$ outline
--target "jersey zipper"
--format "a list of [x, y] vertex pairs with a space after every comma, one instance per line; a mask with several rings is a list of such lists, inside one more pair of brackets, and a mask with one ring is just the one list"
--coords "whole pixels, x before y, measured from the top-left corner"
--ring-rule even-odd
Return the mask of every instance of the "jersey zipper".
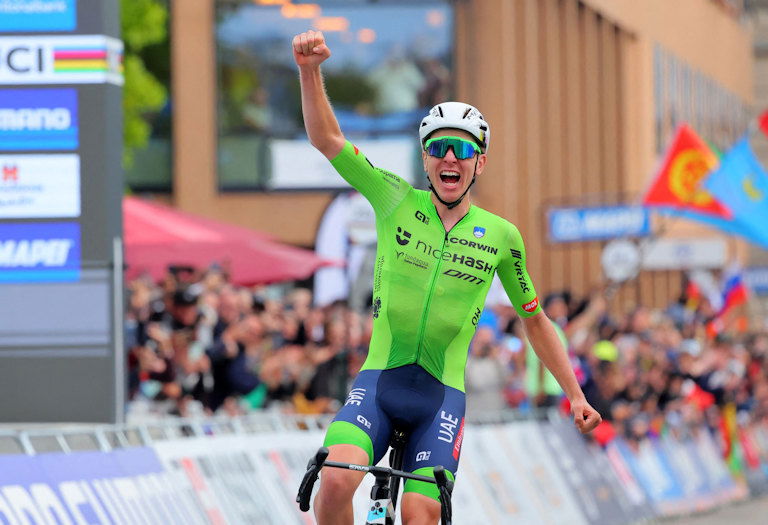
[[435, 208], [435, 216], [437, 216], [441, 227], [444, 233], [441, 249], [441, 255], [438, 259], [429, 289], [427, 300], [422, 313], [422, 318], [418, 338], [418, 343], [415, 363], [420, 364], [419, 359], [423, 345], [424, 334], [426, 329], [426, 324], [432, 300], [434, 290], [441, 266], [443, 261], [442, 256], [445, 250], [448, 240], [450, 232], [460, 224], [469, 216], [471, 210], [471, 206], [469, 211], [448, 231], [446, 231]]
[[426, 303], [423, 310], [421, 323], [419, 332], [416, 359], [416, 363], [419, 364], [419, 359], [423, 345], [423, 341], [427, 319], [432, 299], [435, 286], [442, 262], [442, 253], [444, 252], [448, 237], [448, 233], [445, 232], [440, 252], [441, 256], [438, 258], [432, 278]]

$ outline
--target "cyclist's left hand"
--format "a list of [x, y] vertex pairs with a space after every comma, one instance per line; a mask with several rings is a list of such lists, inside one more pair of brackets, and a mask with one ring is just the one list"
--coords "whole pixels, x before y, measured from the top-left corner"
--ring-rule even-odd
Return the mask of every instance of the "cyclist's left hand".
[[571, 401], [571, 411], [574, 417], [574, 423], [578, 429], [582, 434], [586, 434], [592, 431], [601, 423], [602, 419], [600, 415], [584, 398]]

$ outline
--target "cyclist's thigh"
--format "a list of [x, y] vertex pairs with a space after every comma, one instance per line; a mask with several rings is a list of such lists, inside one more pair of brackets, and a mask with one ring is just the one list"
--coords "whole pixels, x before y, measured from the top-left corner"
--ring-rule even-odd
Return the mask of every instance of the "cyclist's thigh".
[[344, 405], [339, 411], [329, 427], [325, 437], [324, 446], [341, 445], [355, 445], [367, 453], [366, 464], [376, 464], [386, 452], [392, 428], [391, 422], [379, 405], [377, 388], [381, 370], [364, 370], [359, 373], [347, 398]]
[[[464, 428], [465, 400], [465, 394], [455, 388], [444, 386], [444, 395], [440, 403], [436, 406], [432, 418], [425, 418], [423, 422], [412, 431], [405, 453], [403, 470], [433, 477], [432, 468], [437, 465], [442, 465], [448, 472], [448, 477], [453, 479], [457, 471], [460, 454]], [[438, 498], [438, 491], [434, 484], [408, 480], [405, 485], [404, 492], [417, 492], [436, 499]]]

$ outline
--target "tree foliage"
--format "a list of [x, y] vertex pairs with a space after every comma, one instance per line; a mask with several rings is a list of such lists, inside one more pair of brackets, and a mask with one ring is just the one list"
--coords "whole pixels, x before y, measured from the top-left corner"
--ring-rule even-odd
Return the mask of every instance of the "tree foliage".
[[124, 145], [123, 164], [126, 168], [132, 165], [135, 151], [147, 146], [152, 130], [151, 120], [167, 101], [167, 89], [159, 79], [146, 67], [143, 54], [154, 46], [167, 44], [167, 27], [168, 9], [162, 0], [120, 0], [121, 32], [125, 46], [124, 55], [124, 68], [125, 82], [123, 92], [124, 132]]

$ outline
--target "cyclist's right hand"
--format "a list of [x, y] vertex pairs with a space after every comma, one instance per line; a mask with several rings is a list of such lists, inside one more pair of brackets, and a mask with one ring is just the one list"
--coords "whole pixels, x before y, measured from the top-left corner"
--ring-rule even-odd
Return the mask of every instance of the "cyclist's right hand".
[[310, 67], [316, 67], [332, 55], [326, 43], [322, 32], [310, 30], [299, 34], [294, 37], [292, 43], [294, 59], [296, 63], [299, 67], [309, 66]]

